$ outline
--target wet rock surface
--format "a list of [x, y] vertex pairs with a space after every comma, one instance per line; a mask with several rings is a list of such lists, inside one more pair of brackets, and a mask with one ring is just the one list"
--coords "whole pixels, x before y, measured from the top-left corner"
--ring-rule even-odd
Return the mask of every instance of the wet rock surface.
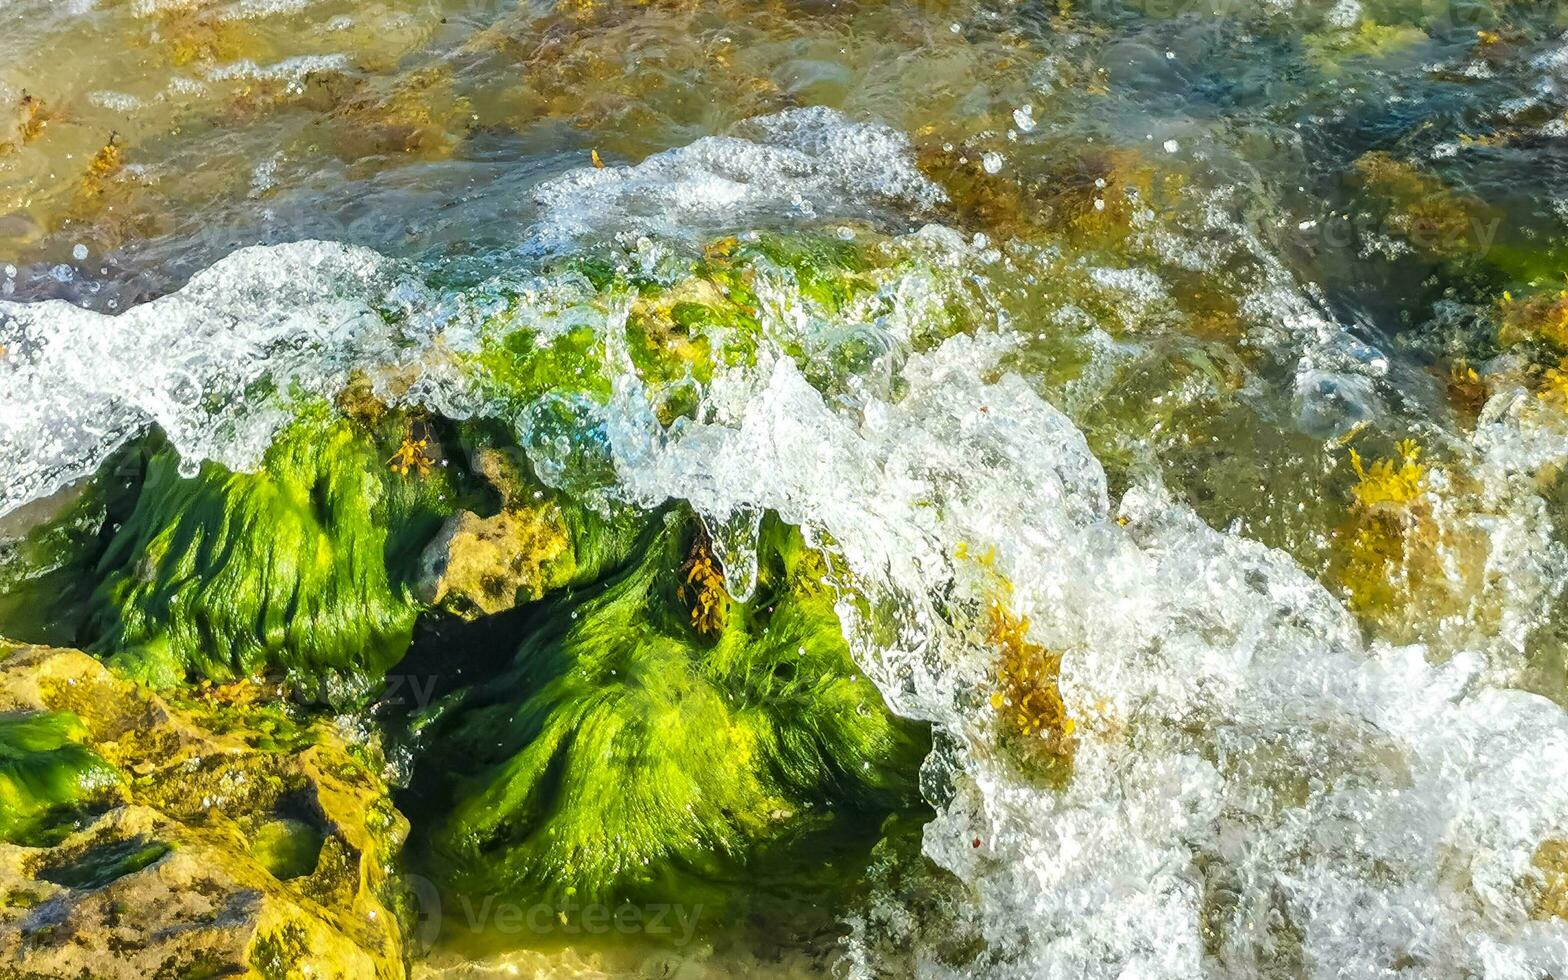
[[483, 448], [473, 454], [472, 466], [502, 498], [502, 510], [487, 518], [468, 510], [450, 516], [422, 556], [414, 594], [421, 603], [440, 607], [466, 620], [496, 614], [542, 597], [549, 590], [565, 583], [574, 569], [568, 526], [558, 505], [534, 496], [536, 485], [525, 477], [525, 462], [499, 449]]
[[96, 805], [63, 816], [47, 832], [0, 845], [0, 977], [393, 977], [405, 975], [405, 892], [393, 866], [408, 825], [391, 805], [375, 768], [376, 750], [355, 744], [323, 722], [303, 723], [260, 705], [244, 684], [207, 689], [187, 703], [174, 704], [116, 675], [79, 651], [21, 646], [0, 660], [0, 715], [70, 711], [82, 720], [89, 746], [126, 776], [123, 786]]

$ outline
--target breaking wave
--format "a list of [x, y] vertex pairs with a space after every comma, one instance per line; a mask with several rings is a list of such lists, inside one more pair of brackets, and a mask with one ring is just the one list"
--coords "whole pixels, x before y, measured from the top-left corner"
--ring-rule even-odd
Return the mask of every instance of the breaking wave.
[[[0, 462], [8, 473], [0, 514], [93, 472], [118, 445], [156, 424], [192, 466], [207, 458], [240, 470], [255, 465], [299, 398], [334, 395], [354, 373], [370, 373], [389, 397], [459, 415], [492, 412], [452, 356], [479, 349], [478, 323], [504, 290], [523, 304], [508, 321], [534, 328], [563, 319], [602, 331], [613, 392], [591, 417], [620, 499], [643, 505], [688, 500], [712, 529], [735, 593], [748, 592], [749, 552], [761, 513], [774, 509], [832, 557], [841, 621], [858, 662], [898, 713], [935, 722], [941, 738], [925, 769], [937, 817], [924, 829], [924, 854], [958, 883], [938, 922], [914, 921], [898, 893], [881, 893], [857, 916], [847, 958], [865, 976], [902, 957], [922, 972], [1027, 977], [1148, 977], [1294, 975], [1539, 977], [1568, 975], [1568, 923], [1531, 915], [1532, 859], [1542, 842], [1568, 833], [1568, 718], [1557, 704], [1502, 684], [1479, 652], [1430, 662], [1423, 647], [1368, 643], [1344, 606], [1286, 554], [1207, 525], [1151, 478], [1115, 498], [1080, 428], [1007, 362], [1019, 341], [1000, 318], [930, 345], [915, 335], [944, 302], [932, 279], [978, 275], [974, 248], [935, 226], [902, 239], [939, 259], [882, 286], [877, 314], [852, 307], [833, 322], [813, 311], [784, 279], [767, 285], [761, 306], [767, 340], [750, 363], [719, 372], [688, 419], [666, 426], [617, 336], [625, 305], [595, 300], [578, 279], [514, 274], [466, 292], [435, 289], [403, 266], [362, 248], [315, 241], [235, 252], [176, 292], [111, 318], [60, 303], [0, 304]], [[626, 168], [581, 169], [538, 188], [543, 215], [530, 241], [549, 250], [618, 232], [680, 243], [701, 230], [780, 219], [865, 217], [888, 205], [917, 214], [941, 201], [894, 131], [810, 109], [770, 117]], [[1004, 748], [986, 679], [996, 657], [984, 624], [1000, 603], [1035, 643], [1061, 653], [1061, 691], [1074, 727], [1071, 778], [1043, 786]], [[873, 343], [873, 365], [849, 381], [808, 379], [798, 352], [844, 330]], [[1478, 439], [1515, 455], [1532, 451], [1500, 416]], [[562, 473], [579, 446], [535, 447], [541, 474]], [[660, 245], [643, 243], [635, 261], [657, 264]], [[956, 964], [945, 947], [967, 946], [974, 958]]]

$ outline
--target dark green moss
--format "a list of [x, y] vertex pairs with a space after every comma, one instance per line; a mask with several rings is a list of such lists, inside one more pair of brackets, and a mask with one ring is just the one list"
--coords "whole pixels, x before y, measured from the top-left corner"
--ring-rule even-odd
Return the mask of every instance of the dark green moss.
[[[140, 447], [136, 445], [113, 455], [95, 476], [27, 506], [0, 521], [0, 629], [10, 640], [64, 646], [74, 645], [94, 586], [94, 567], [101, 552], [104, 527], [120, 516], [140, 478]], [[12, 532], [5, 525], [22, 525]]]
[[300, 926], [286, 925], [274, 932], [257, 938], [253, 944], [250, 957], [251, 966], [263, 980], [286, 980], [295, 974], [295, 965], [303, 960], [309, 938]]
[[38, 869], [37, 878], [74, 889], [95, 889], [152, 865], [169, 853], [171, 846], [162, 841], [133, 838], [91, 846], [66, 861]]

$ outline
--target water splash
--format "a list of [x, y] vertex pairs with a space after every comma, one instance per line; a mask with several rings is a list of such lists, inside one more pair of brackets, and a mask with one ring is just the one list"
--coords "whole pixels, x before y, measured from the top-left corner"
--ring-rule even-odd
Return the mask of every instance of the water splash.
[[718, 231], [752, 227], [779, 219], [823, 219], [897, 210], [902, 221], [945, 200], [945, 194], [909, 161], [909, 141], [902, 133], [880, 124], [855, 122], [824, 106], [783, 111], [739, 124], [732, 135], [707, 137], [648, 158], [633, 167], [580, 168], [543, 183], [534, 193], [543, 213], [534, 238], [542, 248], [559, 247], [609, 230], [692, 242]]
[[[1544, 840], [1568, 835], [1568, 718], [1555, 703], [1505, 686], [1479, 651], [1459, 650], [1433, 664], [1420, 646], [1368, 645], [1343, 605], [1284, 554], [1206, 525], [1149, 480], [1113, 502], [1104, 469], [1076, 424], [1005, 363], [1020, 341], [1000, 316], [932, 345], [916, 338], [948, 298], [932, 281], [972, 274], [974, 257], [953, 232], [931, 228], [903, 243], [939, 257], [882, 285], [877, 304], [822, 317], [781, 279], [758, 289], [765, 342], [752, 362], [717, 372], [690, 419], [662, 425], [650, 390], [615, 343], [626, 309], [565, 282], [539, 282], [496, 300], [483, 288], [457, 297], [432, 291], [372, 252], [319, 242], [236, 253], [174, 294], [111, 319], [60, 304], [0, 305], [0, 377], [13, 395], [0, 410], [0, 457], [11, 474], [0, 512], [93, 470], [113, 448], [149, 424], [159, 424], [189, 459], [252, 466], [300, 396], [330, 396], [359, 368], [426, 372], [403, 395], [449, 414], [493, 411], [452, 375], [430, 375], [432, 352], [476, 349], [474, 323], [519, 300], [504, 324], [545, 333], [564, 322], [602, 330], [612, 394], [583, 412], [609, 459], [591, 474], [636, 504], [689, 500], [707, 520], [737, 593], [747, 591], [749, 539], [760, 511], [777, 510], [832, 556], [840, 613], [857, 660], [895, 709], [941, 727], [939, 817], [925, 830], [924, 853], [964, 883], [968, 899], [949, 922], [900, 921], [886, 906], [869, 909], [849, 951], [868, 975], [900, 946], [924, 972], [1039, 977], [1311, 974], [1541, 977], [1568, 974], [1568, 923], [1532, 916], [1532, 858]], [[616, 232], [683, 238], [706, 223], [874, 211], [883, 201], [921, 207], [937, 200], [892, 135], [817, 112], [758, 121], [756, 142], [716, 137], [625, 170], [583, 171], [542, 187], [541, 243]], [[1038, 645], [1062, 652], [1061, 691], [1077, 727], [1070, 779], [1046, 783], [1005, 745], [990, 697], [997, 656], [982, 624], [1002, 601]], [[1281, 330], [1270, 342], [1299, 356], [1303, 377], [1376, 378], [1375, 360], [1276, 276], [1245, 302]], [[1505, 478], [1561, 456], [1561, 443], [1532, 433], [1520, 400], [1490, 405], [1477, 441]], [[512, 417], [548, 476], [564, 481], [579, 452], [535, 416]], [[818, 376], [815, 353], [851, 332], [871, 340], [872, 364], [852, 377]], [[967, 963], [939, 957], [944, 928], [980, 938]], [[1143, 276], [1099, 277], [1138, 301], [1160, 284]]]
[[391, 364], [429, 340], [392, 324], [392, 313], [417, 300], [424, 288], [399, 278], [393, 265], [369, 250], [328, 243], [308, 243], [242, 250], [193, 278], [184, 289], [111, 318], [58, 301], [34, 304], [0, 303], [0, 380], [9, 394], [0, 408], [0, 457], [8, 476], [0, 495], [0, 515], [92, 472], [124, 441], [154, 423], [162, 428], [193, 468], [206, 458], [240, 470], [254, 467], [280, 427], [293, 416], [288, 404], [297, 397], [335, 395], [356, 367]]
[[[987, 382], [1006, 340], [958, 338], [908, 363], [904, 399], [836, 410], [782, 357], [756, 372], [750, 397], [672, 440], [659, 433], [627, 380], [610, 430], [624, 485], [644, 503], [679, 496], [722, 524], [762, 507], [801, 523], [848, 568], [841, 612], [858, 658], [898, 711], [934, 720], [950, 734], [953, 793], [925, 834], [925, 852], [972, 888], [985, 975], [1028, 977], [1251, 975], [1281, 971], [1374, 977], [1409, 967], [1428, 975], [1552, 976], [1568, 969], [1568, 925], [1532, 920], [1525, 882], [1536, 847], [1568, 828], [1568, 790], [1537, 776], [1568, 764], [1568, 715], [1544, 698], [1485, 686], [1481, 657], [1463, 656], [1433, 667], [1418, 647], [1363, 646], [1356, 624], [1333, 597], [1280, 553], [1212, 529], [1152, 487], [1133, 490], [1112, 514], [1101, 469], [1075, 427], [1013, 374]], [[1080, 731], [1071, 780], [1061, 789], [1037, 786], [998, 747], [996, 720], [983, 695], [994, 656], [975, 625], [995, 595], [964, 554], [988, 553], [1038, 643], [1064, 651], [1063, 686]], [[918, 949], [936, 945], [929, 934], [902, 937]]]

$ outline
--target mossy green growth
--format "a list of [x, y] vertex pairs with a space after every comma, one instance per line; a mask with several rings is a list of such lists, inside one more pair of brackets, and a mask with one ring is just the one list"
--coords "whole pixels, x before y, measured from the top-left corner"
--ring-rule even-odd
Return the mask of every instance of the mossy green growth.
[[27, 837], [59, 814], [102, 798], [121, 782], [121, 774], [86, 744], [87, 731], [75, 714], [57, 711], [0, 715], [0, 840], [13, 841]]
[[451, 799], [438, 804], [449, 815], [434, 833], [434, 850], [458, 891], [480, 894], [508, 893], [567, 907], [574, 903], [666, 896], [744, 877], [753, 858], [786, 840], [853, 814], [878, 816], [896, 808], [918, 805], [916, 772], [930, 745], [926, 729], [890, 715], [873, 684], [856, 670], [841, 632], [820, 556], [804, 544], [798, 532], [771, 518], [763, 526], [758, 589], [747, 603], [719, 594], [711, 552], [690, 518], [676, 514], [652, 530], [639, 559], [592, 590], [538, 607], [512, 672], [472, 694], [447, 721], [436, 769], [471, 774], [444, 787]]
[[[608, 341], [613, 339], [645, 382], [659, 388], [690, 380], [705, 384], [718, 366], [750, 363], [762, 341], [760, 276], [791, 281], [793, 292], [829, 315], [875, 289], [872, 258], [859, 246], [821, 235], [770, 235], [744, 241], [730, 237], [709, 243], [700, 258], [672, 259], [653, 272], [617, 267], [601, 258], [579, 258], [554, 271], [553, 278], [561, 283], [579, 282], [582, 292], [572, 298], [584, 305], [559, 310], [552, 305], [560, 296], [536, 308], [538, 297], [512, 296], [484, 324], [478, 353], [472, 362], [480, 391], [494, 402], [520, 409], [547, 395], [602, 404], [609, 398], [612, 377], [621, 370]], [[611, 308], [611, 301], [625, 304], [624, 322]], [[611, 339], [606, 333], [612, 323], [623, 335]]]
[[1410, 26], [1383, 25], [1366, 18], [1353, 28], [1333, 30], [1307, 35], [1303, 41], [1310, 60], [1325, 74], [1332, 76], [1342, 73], [1341, 62], [1357, 58], [1384, 58], [1413, 48], [1429, 39], [1421, 29]]
[[6, 519], [23, 525], [11, 534], [0, 528], [0, 627], [11, 639], [31, 643], [74, 644], [94, 586], [94, 568], [101, 549], [100, 533], [133, 481], [125, 471], [140, 469], [128, 460], [132, 452], [115, 453], [93, 478], [28, 505]]
[[293, 818], [281, 817], [263, 823], [251, 832], [249, 840], [250, 854], [277, 879], [285, 881], [306, 876], [315, 870], [324, 842], [324, 836], [320, 830], [311, 824]]
[[86, 890], [96, 889], [141, 870], [159, 861], [172, 850], [172, 845], [164, 841], [140, 838], [133, 838], [94, 845], [58, 864], [48, 864], [37, 871], [39, 879], [70, 888]]
[[[88, 626], [98, 653], [110, 655], [117, 666], [154, 687], [168, 687], [190, 677], [226, 681], [268, 672], [285, 673], [303, 692], [336, 700], [377, 679], [405, 653], [419, 608], [410, 591], [420, 551], [458, 504], [454, 475], [439, 463], [421, 424], [391, 413], [372, 423], [341, 418], [323, 407], [307, 411], [278, 437], [256, 473], [236, 473], [209, 462], [192, 479], [180, 476], [176, 454], [166, 449], [152, 454], [135, 508], [109, 545], [99, 565], [100, 580]], [[413, 443], [420, 443], [421, 465], [398, 465]]]

